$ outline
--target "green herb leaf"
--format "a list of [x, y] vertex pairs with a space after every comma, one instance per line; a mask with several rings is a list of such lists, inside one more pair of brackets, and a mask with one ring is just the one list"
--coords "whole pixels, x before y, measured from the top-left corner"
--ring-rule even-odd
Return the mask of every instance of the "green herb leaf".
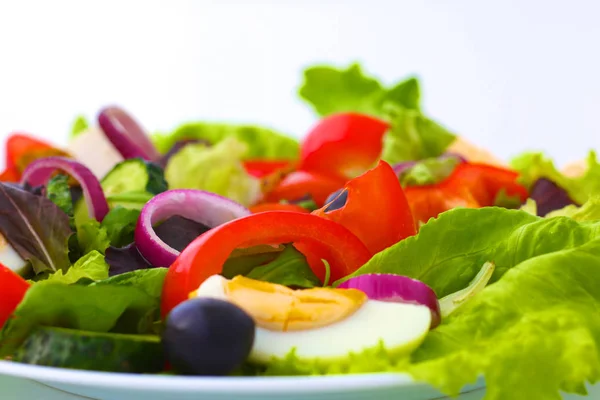
[[365, 75], [357, 63], [351, 65], [346, 69], [338, 69], [327, 66], [314, 66], [304, 70], [304, 81], [302, 86], [299, 90], [299, 95], [312, 106], [319, 116], [325, 116], [341, 112], [357, 112], [380, 117], [384, 117], [383, 105], [387, 102], [411, 109], [419, 110], [420, 92], [418, 80], [414, 78], [410, 78], [395, 85], [388, 90], [376, 79]]
[[160, 302], [164, 280], [167, 272], [168, 268], [157, 268], [137, 270], [118, 275], [93, 283], [92, 286], [106, 286], [119, 286], [132, 287], [143, 291], [157, 302]]
[[109, 265], [105, 261], [104, 257], [100, 252], [93, 250], [77, 260], [75, 264], [70, 267], [66, 273], [60, 270], [48, 276], [47, 281], [60, 282], [60, 283], [69, 284], [80, 283], [83, 281], [88, 281], [92, 282], [108, 278]]
[[84, 115], [80, 115], [78, 116], [77, 116], [72, 125], [70, 138], [72, 139], [74, 138], [88, 129], [89, 125], [88, 121], [87, 120]]
[[115, 247], [123, 247], [134, 241], [134, 235], [135, 227], [139, 218], [140, 210], [125, 208], [121, 206], [116, 206], [115, 208], [111, 209], [102, 221], [101, 225], [106, 231], [107, 237], [111, 245]]

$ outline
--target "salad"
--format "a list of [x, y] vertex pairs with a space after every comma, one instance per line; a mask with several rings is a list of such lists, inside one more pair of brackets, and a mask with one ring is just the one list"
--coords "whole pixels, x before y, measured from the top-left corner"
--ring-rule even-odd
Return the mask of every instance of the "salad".
[[184, 123], [172, 132], [149, 133], [124, 109], [112, 105], [101, 110], [93, 122], [79, 116], [65, 149], [25, 133], [11, 133], [6, 142], [6, 168], [0, 177], [0, 358], [14, 362], [84, 370], [152, 374], [274, 376], [403, 372], [452, 396], [482, 375], [487, 384], [487, 399], [556, 399], [561, 391], [585, 394], [585, 385], [600, 379], [600, 166], [593, 151], [583, 160], [561, 169], [540, 152], [526, 152], [507, 162], [457, 136], [421, 111], [419, 82], [412, 77], [388, 88], [353, 64], [344, 70], [320, 65], [307, 69], [299, 93], [320, 118], [300, 142], [266, 127], [203, 122]]

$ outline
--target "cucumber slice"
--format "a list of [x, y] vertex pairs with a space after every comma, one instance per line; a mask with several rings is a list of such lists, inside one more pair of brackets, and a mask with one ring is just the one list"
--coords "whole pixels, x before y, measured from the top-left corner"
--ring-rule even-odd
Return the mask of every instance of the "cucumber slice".
[[146, 192], [150, 194], [155, 195], [167, 190], [167, 183], [164, 177], [164, 171], [158, 166], [152, 163], [147, 162], [140, 158], [135, 158], [126, 160], [116, 165], [102, 180], [101, 184], [106, 196], [134, 192]]
[[145, 335], [135, 335], [91, 332], [59, 328], [39, 327], [32, 333], [15, 353], [13, 360], [24, 363], [30, 364], [74, 369], [131, 373], [155, 373], [163, 370], [165, 359], [161, 342], [159, 336]]

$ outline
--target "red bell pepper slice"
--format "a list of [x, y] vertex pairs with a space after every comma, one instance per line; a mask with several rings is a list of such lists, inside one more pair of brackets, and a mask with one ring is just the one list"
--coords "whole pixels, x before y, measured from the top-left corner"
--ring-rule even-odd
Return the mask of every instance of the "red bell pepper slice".
[[416, 222], [425, 222], [445, 211], [458, 207], [476, 208], [495, 205], [493, 204], [500, 191], [504, 190], [506, 195], [518, 197], [522, 202], [528, 198], [528, 190], [517, 182], [518, 172], [485, 164], [473, 163], [463, 163], [458, 165], [450, 176], [438, 184], [404, 188]]
[[285, 176], [274, 189], [268, 191], [265, 195], [265, 202], [278, 202], [282, 200], [294, 200], [302, 198], [309, 194], [319, 208], [323, 206], [328, 196], [346, 184], [346, 179], [330, 177], [315, 172], [299, 171], [295, 171]]
[[313, 214], [336, 222], [346, 227], [359, 238], [373, 254], [377, 253], [407, 237], [414, 235], [416, 230], [411, 210], [398, 178], [389, 164], [381, 160], [377, 166], [358, 177], [348, 182], [345, 187], [348, 196], [344, 207], [331, 211], [327, 211], [327, 206], [313, 212]]
[[[188, 299], [189, 293], [197, 289], [202, 282], [212, 275], [221, 273], [223, 265], [235, 248], [248, 247], [264, 244], [291, 243], [308, 243], [317, 255], [330, 263], [331, 279], [339, 279], [355, 271], [370, 259], [371, 254], [362, 242], [346, 228], [334, 222], [309, 214], [273, 211], [250, 215], [221, 225], [201, 235], [187, 247], [170, 267], [165, 278], [162, 295], [162, 313], [165, 317], [175, 306]], [[322, 280], [326, 274], [322, 268], [313, 272]]]
[[22, 173], [31, 162], [37, 159], [50, 156], [64, 156], [69, 157], [69, 154], [45, 142], [25, 134], [19, 133], [14, 133], [6, 140], [6, 170], [0, 176], [0, 181], [17, 182], [19, 181]]
[[377, 119], [370, 116], [356, 113], [342, 113], [329, 116], [321, 120], [308, 134], [301, 144], [301, 161], [299, 169], [331, 176], [346, 180], [356, 177], [375, 165], [381, 155], [383, 144], [383, 137], [389, 128], [389, 124], [382, 120]]
[[12, 314], [23, 298], [30, 285], [27, 281], [7, 267], [1, 264], [0, 265], [0, 327], [2, 327]]
[[292, 164], [292, 162], [288, 160], [266, 160], [255, 159], [249, 160], [243, 162], [244, 167], [249, 174], [255, 177], [260, 178], [271, 174], [279, 170], [286, 168]]
[[253, 213], [265, 212], [270, 211], [283, 211], [305, 213], [310, 213], [307, 209], [295, 204], [283, 203], [261, 203], [263, 204], [258, 204], [254, 206], [249, 207], [249, 210]]

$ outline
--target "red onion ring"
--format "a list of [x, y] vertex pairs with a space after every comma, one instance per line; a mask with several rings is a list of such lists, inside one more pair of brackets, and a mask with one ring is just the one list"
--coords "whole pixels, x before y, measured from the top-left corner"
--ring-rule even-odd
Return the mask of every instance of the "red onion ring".
[[160, 158], [160, 154], [153, 144], [144, 130], [137, 122], [134, 118], [121, 108], [114, 106], [110, 106], [101, 110], [97, 119], [100, 127], [106, 136], [125, 159], [134, 158], [141, 158], [150, 161], [156, 161]]
[[50, 178], [52, 173], [58, 170], [63, 171], [76, 180], [81, 186], [88, 209], [91, 218], [101, 221], [109, 211], [109, 207], [100, 183], [91, 170], [82, 164], [74, 160], [62, 157], [45, 157], [47, 158], [38, 159], [29, 164], [22, 175], [21, 183], [27, 183], [33, 186], [45, 185]]
[[143, 207], [134, 233], [135, 243], [143, 257], [156, 267], [169, 267], [181, 253], [160, 239], [153, 228], [153, 225], [176, 215], [187, 218], [210, 227], [214, 227], [235, 219], [246, 216], [251, 214], [249, 210], [232, 200], [207, 191], [183, 189], [164, 191], [153, 198]]

